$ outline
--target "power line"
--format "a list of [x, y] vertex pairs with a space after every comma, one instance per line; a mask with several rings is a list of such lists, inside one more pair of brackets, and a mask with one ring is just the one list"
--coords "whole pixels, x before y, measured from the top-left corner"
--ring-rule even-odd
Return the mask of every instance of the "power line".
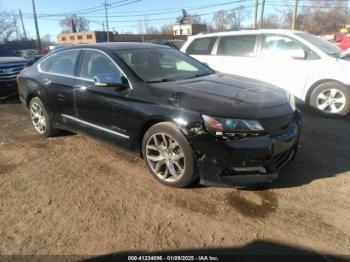
[[[239, 0], [235, 1], [227, 2], [216, 4], [200, 6], [196, 8], [189, 8], [191, 9], [186, 8], [186, 10], [190, 10], [192, 11], [216, 7], [227, 5], [235, 4], [248, 1], [249, 0]], [[160, 13], [146, 14], [131, 15], [111, 16], [110, 13], [109, 11], [108, 13], [108, 17], [137, 17], [152, 16], [164, 15], [164, 11]], [[86, 19], [87, 17], [89, 21], [95, 21], [89, 19], [90, 17], [99, 18], [105, 18], [105, 15], [100, 15], [98, 16], [86, 16]], [[169, 13], [177, 13], [182, 10], [180, 9], [175, 9], [178, 11], [170, 12], [166, 12]], [[150, 21], [155, 20], [160, 20], [158, 19], [146, 19]], [[224, 11], [229, 11], [234, 9], [228, 9]], [[59, 18], [55, 19], [49, 19], [51, 20], [59, 20]], [[43, 19], [47, 17], [45, 17], [40, 17], [40, 19]], [[130, 20], [129, 20], [125, 22], [130, 22]], [[197, 15], [201, 15], [199, 14], [194, 14]], [[118, 22], [122, 22], [120, 21], [115, 21]], [[49, 20], [48, 19], [44, 19], [47, 20]], [[162, 19], [164, 18], [159, 18]]]
[[[141, 20], [113, 20], [115, 21], [109, 20], [109, 22], [118, 23], [127, 23], [138, 22]], [[147, 19], [147, 21], [155, 21], [170, 20], [174, 20], [178, 17], [169, 17], [165, 18], [159, 18]], [[251, 8], [254, 6], [240, 6], [240, 7], [223, 10], [220, 11], [226, 11], [224, 12], [231, 11], [241, 9]], [[213, 12], [201, 13], [197, 14], [198, 16], [202, 16], [214, 14], [218, 12], [220, 10], [217, 10]], [[54, 21], [58, 21], [59, 19], [41, 18], [39, 19]], [[96, 20], [88, 20], [91, 22], [100, 22], [102, 21]]]
[[[185, 8], [187, 12], [188, 11], [192, 11], [205, 9], [214, 7], [230, 5], [248, 1], [249, 0], [239, 0], [237, 1], [233, 1], [215, 4], [208, 5], [202, 6], [195, 8]], [[155, 16], [164, 15], [164, 12], [167, 11], [167, 14], [172, 13], [177, 13], [183, 9], [184, 8], [180, 9], [171, 9], [175, 11], [173, 11], [161, 10], [160, 12], [152, 13], [147, 13], [131, 15], [133, 17]], [[109, 17], [130, 17], [130, 13], [129, 15], [109, 15]], [[100, 15], [89, 15], [84, 17], [95, 17], [97, 18], [102, 16]], [[112, 14], [112, 12], [109, 12], [109, 14]]]
[[[131, 12], [132, 13], [139, 13], [131, 16], [149, 16], [160, 15], [164, 14], [164, 12], [170, 13], [169, 11], [173, 11], [171, 13], [173, 13], [183, 10], [181, 9], [185, 9], [188, 11], [198, 10], [207, 8], [235, 4], [249, 1], [251, 0], [237, 0], [235, 1], [228, 1], [214, 4], [210, 4], [191, 6], [180, 8], [152, 9], [154, 10], [142, 11], [129, 11], [128, 9], [128, 15], [118, 15], [112, 16], [115, 17], [130, 17]], [[85, 17], [100, 17], [104, 16], [104, 8], [98, 11], [95, 10], [87, 12], [86, 13]], [[41, 14], [37, 17], [45, 17], [62, 16], [66, 16], [68, 13], [56, 13], [54, 14]], [[110, 10], [114, 8], [123, 6], [141, 1], [142, 0], [134, 0], [134, 1], [110, 7], [109, 10]], [[70, 15], [71, 14], [83, 14], [86, 12], [82, 13], [75, 12], [69, 12]], [[112, 17], [110, 14], [121, 13], [119, 12], [111, 12], [109, 11], [109, 17]], [[103, 11], [103, 13], [97, 13], [101, 11]], [[90, 13], [94, 13], [91, 16]], [[132, 0], [127, 0], [130, 1]]]
[[[105, 9], [100, 5], [98, 6], [93, 7], [89, 8], [73, 11], [62, 13], [44, 14], [39, 14], [39, 16], [67, 16], [75, 14], [80, 14], [89, 11], [93, 11], [91, 12], [103, 10]], [[109, 5], [113, 6], [117, 4], [129, 1], [131, 0], [119, 0], [121, 1], [114, 2]]]
[[[91, 11], [73, 12], [66, 13], [48, 14], [41, 14], [40, 17], [44, 17], [61, 16], [67, 16], [77, 14], [75, 15], [80, 15], [85, 14], [94, 13], [98, 11], [104, 11], [104, 6], [100, 6], [98, 9], [90, 10]], [[134, 1], [126, 0], [121, 0], [123, 1], [116, 2], [109, 4], [109, 9], [115, 8], [128, 5], [131, 4], [142, 1], [143, 0], [132, 0]], [[130, 2], [119, 4], [118, 3], [124, 2], [128, 1]], [[117, 4], [119, 5], [116, 5]]]

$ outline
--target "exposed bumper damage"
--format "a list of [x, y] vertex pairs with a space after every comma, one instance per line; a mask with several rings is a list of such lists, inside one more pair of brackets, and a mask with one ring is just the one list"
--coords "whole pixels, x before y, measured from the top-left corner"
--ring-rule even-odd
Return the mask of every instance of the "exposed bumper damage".
[[279, 170], [293, 160], [296, 154], [301, 130], [301, 116], [299, 112], [296, 112], [293, 119], [285, 130], [281, 133], [277, 135], [268, 135], [232, 140], [222, 140], [216, 138], [206, 132], [197, 132], [197, 135], [188, 136], [189, 141], [195, 154], [201, 184], [212, 185], [224, 184], [241, 186], [258, 183], [268, 182], [277, 179]]

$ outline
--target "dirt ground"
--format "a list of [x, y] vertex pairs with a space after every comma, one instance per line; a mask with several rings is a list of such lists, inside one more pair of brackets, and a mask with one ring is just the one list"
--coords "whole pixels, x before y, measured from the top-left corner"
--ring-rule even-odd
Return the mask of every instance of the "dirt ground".
[[304, 118], [304, 125], [301, 146], [296, 160], [282, 171], [279, 180], [265, 187], [247, 190], [228, 188], [194, 186], [188, 189], [173, 189], [162, 185], [155, 181], [148, 172], [142, 160], [109, 145], [78, 135], [64, 134], [53, 138], [45, 139], [38, 136], [33, 128], [28, 114], [18, 101], [0, 105], [0, 255], [22, 254], [62, 254], [97, 255], [115, 252], [138, 250], [156, 251], [163, 250], [222, 248], [237, 248], [262, 241], [278, 246], [299, 247], [321, 254], [350, 255], [350, 119], [329, 119], [321, 117], [302, 107]]

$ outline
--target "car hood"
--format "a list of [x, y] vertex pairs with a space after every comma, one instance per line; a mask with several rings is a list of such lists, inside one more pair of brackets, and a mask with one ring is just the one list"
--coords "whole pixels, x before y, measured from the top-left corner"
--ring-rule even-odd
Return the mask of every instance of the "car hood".
[[264, 82], [248, 78], [218, 73], [210, 75], [186, 80], [152, 84], [151, 87], [155, 94], [165, 97], [170, 95], [164, 93], [166, 89], [170, 92], [171, 97], [175, 97], [180, 105], [185, 108], [201, 112], [201, 113], [219, 117], [245, 117], [249, 118], [264, 117], [269, 117], [286, 114], [293, 111], [289, 103], [288, 93], [282, 89]]
[[27, 62], [27, 60], [21, 57], [0, 57], [0, 63], [12, 63], [23, 62], [23, 63]]

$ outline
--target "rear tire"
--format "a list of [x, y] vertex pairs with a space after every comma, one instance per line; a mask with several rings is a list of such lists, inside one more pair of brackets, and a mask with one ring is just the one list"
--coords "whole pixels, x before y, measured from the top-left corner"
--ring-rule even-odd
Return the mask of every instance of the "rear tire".
[[344, 85], [338, 82], [334, 81], [330, 81], [319, 84], [313, 91], [310, 96], [309, 103], [310, 106], [318, 110], [324, 114], [331, 116], [333, 115], [335, 116], [339, 115], [344, 116], [348, 114], [350, 110], [350, 89]]
[[49, 117], [45, 107], [42, 102], [38, 97], [35, 97], [30, 101], [29, 105], [29, 109], [31, 116], [32, 122], [37, 132], [42, 136], [46, 137], [50, 137], [56, 135], [59, 131], [59, 130], [52, 127], [51, 125], [51, 121]]
[[146, 164], [151, 173], [160, 183], [173, 187], [181, 188], [189, 186], [196, 178], [194, 164], [194, 159], [192, 150], [185, 137], [172, 122], [163, 122], [154, 125], [148, 129], [144, 136], [142, 146], [142, 153]]

